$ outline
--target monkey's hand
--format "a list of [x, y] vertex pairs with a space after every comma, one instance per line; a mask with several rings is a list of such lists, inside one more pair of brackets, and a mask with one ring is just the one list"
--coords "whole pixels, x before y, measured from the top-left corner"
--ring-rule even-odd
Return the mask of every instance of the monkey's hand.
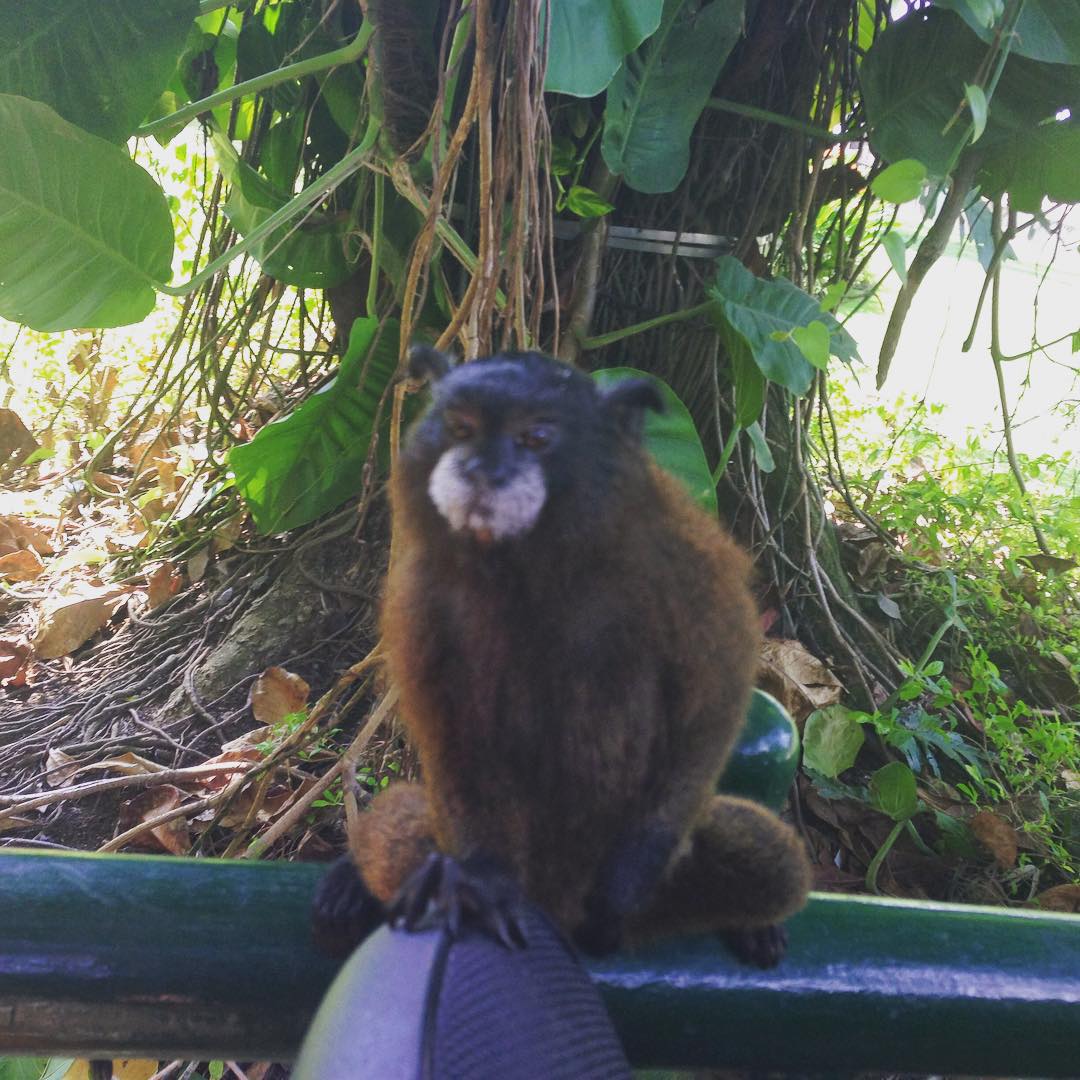
[[386, 911], [382, 903], [372, 895], [349, 855], [343, 855], [333, 863], [320, 881], [313, 900], [312, 914], [313, 936], [316, 947], [332, 956], [343, 956], [357, 946], [386, 919]]
[[428, 856], [423, 865], [406, 882], [390, 906], [389, 915], [392, 924], [410, 930], [423, 929], [433, 925], [444, 927], [454, 939], [469, 927], [478, 928], [508, 948], [523, 948], [527, 943], [520, 916], [521, 894], [513, 879], [491, 860], [478, 856], [459, 861], [436, 851]]
[[734, 929], [720, 932], [720, 936], [737, 959], [745, 964], [765, 969], [777, 966], [786, 953], [788, 941], [787, 931], [782, 924], [772, 924], [759, 927]]

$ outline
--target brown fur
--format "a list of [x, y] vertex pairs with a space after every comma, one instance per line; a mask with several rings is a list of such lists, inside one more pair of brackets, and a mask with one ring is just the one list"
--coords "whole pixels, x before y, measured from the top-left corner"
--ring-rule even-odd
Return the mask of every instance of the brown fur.
[[405, 881], [435, 849], [427, 796], [420, 784], [396, 783], [380, 792], [362, 818], [363, 828], [351, 831], [349, 838], [350, 851], [357, 866], [362, 868], [363, 879], [371, 893], [384, 904], [388, 904], [395, 896]]
[[804, 903], [808, 878], [807, 862], [794, 835], [774, 817], [742, 800], [712, 797], [716, 782], [742, 723], [756, 665], [760, 628], [749, 588], [749, 560], [671, 477], [650, 462], [644, 451], [628, 438], [607, 478], [615, 493], [601, 522], [548, 521], [520, 547], [483, 551], [447, 541], [426, 492], [426, 477], [403, 458], [391, 482], [395, 542], [381, 625], [391, 678], [399, 690], [403, 723], [420, 750], [426, 785], [398, 785], [379, 795], [351, 849], [372, 892], [386, 901], [434, 845], [462, 859], [482, 852], [509, 867], [529, 894], [570, 932], [581, 925], [614, 855], [652, 828], [670, 831], [677, 844], [653, 903], [629, 927], [636, 938], [679, 929], [757, 925], [784, 917]]

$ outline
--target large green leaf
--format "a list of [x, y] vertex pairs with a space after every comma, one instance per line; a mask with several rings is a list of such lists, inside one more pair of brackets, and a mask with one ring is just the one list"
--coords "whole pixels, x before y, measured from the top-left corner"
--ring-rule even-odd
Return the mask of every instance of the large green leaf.
[[[1009, 43], [1010, 52], [1040, 61], [1080, 65], [1080, 7], [1075, 0], [1024, 0]], [[974, 6], [971, 0], [935, 0], [937, 6], [956, 11], [984, 42], [993, 43], [1005, 4], [999, 0], [991, 12], [998, 17], [988, 22], [986, 18], [986, 0]]]
[[[791, 337], [793, 331], [816, 321], [824, 325], [829, 335], [829, 354], [850, 361], [857, 356], [856, 343], [831, 315], [823, 311], [816, 300], [784, 278], [768, 281], [756, 278], [733, 256], [724, 256], [716, 260], [716, 274], [707, 292], [716, 303], [711, 317], [745, 386], [743, 396], [751, 395], [760, 403], [763, 388], [750, 387], [748, 365], [752, 362], [766, 379], [778, 383], [794, 393], [803, 394], [809, 389], [814, 369]], [[752, 422], [757, 416], [739, 405], [740, 421]]]
[[388, 319], [377, 339], [378, 319], [362, 318], [353, 323], [347, 350], [334, 381], [308, 399], [291, 414], [262, 428], [249, 443], [234, 447], [229, 454], [229, 466], [257, 529], [264, 534], [286, 531], [308, 522], [335, 508], [360, 489], [379, 402], [397, 367], [399, 325]]
[[169, 81], [199, 6], [196, 0], [112, 0], [108, 3], [75, 3], [67, 0], [0, 0], [0, 92], [16, 94], [50, 104], [63, 118], [110, 141], [121, 142], [131, 135]]
[[913, 15], [894, 24], [881, 34], [863, 61], [860, 72], [864, 103], [870, 128], [872, 145], [878, 156], [892, 163], [911, 158], [921, 161], [935, 177], [948, 173], [965, 138], [965, 124], [958, 121], [945, 130], [964, 97], [964, 84], [974, 82], [987, 50], [955, 17], [930, 13]]
[[984, 160], [978, 176], [983, 194], [992, 197], [1008, 190], [1011, 208], [1018, 211], [1038, 213], [1044, 198], [1063, 203], [1080, 203], [1080, 120], [1041, 125], [1016, 134], [1014, 138], [993, 147]]
[[[349, 277], [352, 269], [345, 256], [345, 226], [316, 211], [299, 223], [292, 222], [274, 231], [250, 250], [264, 271], [277, 280], [302, 288], [327, 288], [341, 283]], [[290, 201], [290, 197], [278, 191], [252, 167], [240, 159], [230, 141], [215, 131], [213, 142], [219, 167], [232, 186], [223, 211], [242, 237], [263, 223], [270, 215]]]
[[549, 7], [551, 15], [551, 30], [544, 90], [590, 98], [599, 93], [609, 84], [624, 57], [655, 31], [660, 23], [663, 0], [551, 0]]
[[904, 821], [913, 816], [919, 809], [916, 777], [909, 766], [901, 762], [891, 762], [873, 773], [869, 782], [870, 801], [875, 808], [886, 814], [895, 821]]
[[608, 387], [627, 378], [644, 378], [654, 383], [665, 401], [665, 411], [659, 414], [650, 412], [646, 415], [644, 434], [645, 445], [659, 464], [683, 483], [697, 503], [714, 515], [718, 512], [715, 489], [704, 451], [691, 415], [681, 400], [667, 384], [651, 374], [629, 367], [601, 369], [593, 373], [593, 377], [601, 387]]
[[[890, 163], [912, 157], [924, 163], [932, 175], [943, 176], [950, 170], [967, 135], [970, 117], [967, 113], [965, 86], [974, 83], [989, 50], [957, 16], [946, 12], [932, 10], [912, 15], [886, 29], [869, 52], [861, 68], [863, 96], [875, 152]], [[1012, 55], [1006, 63], [990, 101], [985, 130], [977, 149], [990, 154], [1018, 155], [1033, 148], [1028, 140], [1036, 127], [1063, 122], [1054, 119], [1066, 109], [1075, 115], [1080, 107], [1080, 67], [1043, 63]], [[958, 109], [964, 110], [958, 120], [951, 123]]]
[[834, 705], [812, 712], [806, 719], [803, 732], [803, 759], [805, 766], [830, 779], [834, 779], [841, 773], [853, 765], [865, 738], [859, 719], [865, 715], [853, 711], [841, 705]]
[[164, 194], [152, 178], [129, 158], [125, 151], [64, 121], [49, 106], [20, 97], [0, 94], [0, 288], [0, 316], [47, 332], [82, 327], [109, 327], [140, 321], [155, 307], [154, 284], [169, 281], [174, 232]]
[[693, 129], [707, 101], [720, 70], [742, 31], [744, 0], [714, 0], [700, 8], [694, 0], [666, 0], [659, 30], [641, 48], [627, 56], [608, 88], [601, 150], [607, 167], [638, 191], [650, 194], [672, 191], [684, 177], [689, 161], [689, 140]]

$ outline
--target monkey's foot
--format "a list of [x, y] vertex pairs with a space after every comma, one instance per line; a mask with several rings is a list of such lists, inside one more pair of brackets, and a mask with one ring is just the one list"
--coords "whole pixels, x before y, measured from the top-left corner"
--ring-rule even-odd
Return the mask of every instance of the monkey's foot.
[[488, 860], [479, 857], [460, 861], [436, 852], [428, 856], [423, 865], [406, 882], [390, 906], [389, 915], [392, 924], [410, 930], [424, 929], [434, 925], [444, 927], [453, 938], [459, 938], [465, 928], [476, 927], [508, 948], [523, 948], [528, 943], [520, 921], [520, 891], [511, 878]]
[[765, 969], [777, 966], [786, 952], [788, 941], [787, 931], [782, 924], [772, 924], [766, 926], [723, 931], [720, 935], [729, 949], [741, 963]]
[[386, 919], [386, 909], [370, 892], [349, 855], [343, 855], [332, 863], [316, 889], [312, 909], [313, 938], [317, 948], [332, 956], [343, 956], [357, 946]]

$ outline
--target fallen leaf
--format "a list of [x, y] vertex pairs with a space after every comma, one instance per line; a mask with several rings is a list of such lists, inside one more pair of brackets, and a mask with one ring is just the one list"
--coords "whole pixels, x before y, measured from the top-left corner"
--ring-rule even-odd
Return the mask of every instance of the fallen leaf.
[[108, 473], [97, 471], [91, 474], [91, 479], [94, 485], [99, 489], [108, 493], [115, 494], [125, 489], [127, 483], [124, 478]]
[[311, 688], [303, 678], [280, 667], [269, 667], [254, 682], [250, 695], [250, 703], [253, 715], [262, 724], [275, 724], [287, 716], [301, 711], [305, 708]]
[[0, 576], [12, 582], [32, 580], [40, 575], [44, 569], [44, 564], [38, 554], [32, 549], [24, 549], [11, 552], [0, 557]]
[[12, 409], [0, 408], [0, 467], [15, 466], [21, 464], [39, 445], [24, 422]]
[[244, 823], [251, 816], [252, 810], [258, 800], [255, 812], [255, 820], [262, 824], [270, 823], [292, 800], [292, 790], [285, 784], [275, 784], [264, 792], [260, 791], [260, 784], [246, 786], [234, 799], [230, 800], [227, 811], [220, 817], [220, 824], [226, 828], [234, 828]]
[[69, 786], [74, 776], [79, 770], [81, 765], [79, 761], [58, 748], [50, 748], [47, 754], [45, 765], [46, 769], [45, 781], [48, 786], [54, 788]]
[[205, 547], [188, 559], [186, 565], [187, 576], [192, 583], [197, 583], [201, 581], [205, 574], [209, 560], [210, 554], [209, 548]]
[[250, 772], [252, 765], [262, 761], [263, 754], [255, 748], [251, 749], [226, 751], [202, 763], [202, 767], [236, 764], [236, 768], [223, 768], [204, 777], [200, 777], [193, 781], [193, 785], [203, 792], [215, 792], [224, 788], [235, 779], [236, 775], [245, 775]]
[[223, 753], [234, 751], [245, 751], [253, 749], [272, 738], [275, 729], [270, 725], [262, 725], [246, 732], [240, 736], [223, 744], [222, 749]]
[[12, 679], [22, 671], [30, 652], [29, 646], [21, 642], [5, 639], [0, 639], [0, 680], [7, 680]]
[[107, 585], [96, 588], [86, 587], [79, 593], [43, 602], [39, 611], [37, 633], [32, 642], [35, 654], [42, 659], [53, 659], [70, 654], [103, 627], [126, 599], [130, 591], [128, 586]]
[[824, 664], [810, 653], [797, 640], [779, 639], [767, 639], [761, 650], [759, 674], [759, 685], [779, 699], [800, 725], [813, 710], [824, 708], [839, 701], [843, 686]]
[[1071, 913], [1080, 913], [1080, 884], [1062, 884], [1046, 890], [1038, 895], [1035, 900], [1038, 906], [1044, 910]]
[[990, 811], [983, 810], [973, 816], [968, 823], [970, 829], [980, 843], [989, 851], [1000, 866], [1007, 869], [1015, 865], [1018, 851], [1018, 838], [1015, 830], [1007, 821]]
[[148, 577], [147, 600], [149, 609], [154, 610], [176, 595], [182, 583], [182, 576], [175, 566], [171, 562], [166, 561]]
[[213, 548], [216, 553], [228, 550], [233, 547], [241, 532], [245, 521], [245, 514], [236, 513], [213, 529]]
[[167, 767], [140, 756], [132, 752], [125, 753], [96, 763], [86, 768], [95, 768], [119, 773], [123, 775], [140, 775], [167, 771]]
[[875, 540], [862, 546], [856, 565], [856, 576], [861, 586], [867, 587], [872, 579], [882, 571], [888, 562], [892, 554], [891, 549], [879, 540]]
[[[125, 830], [174, 809], [180, 805], [186, 794], [175, 786], [165, 784], [143, 792], [120, 805], [119, 825]], [[154, 827], [133, 841], [135, 846], [154, 848], [158, 847], [174, 855], [180, 855], [188, 852], [191, 844], [187, 822], [181, 816]]]
[[36, 527], [28, 524], [16, 517], [7, 515], [0, 515], [0, 554], [16, 551], [29, 548], [41, 555], [50, 555], [56, 552], [50, 540], [47, 533]]

